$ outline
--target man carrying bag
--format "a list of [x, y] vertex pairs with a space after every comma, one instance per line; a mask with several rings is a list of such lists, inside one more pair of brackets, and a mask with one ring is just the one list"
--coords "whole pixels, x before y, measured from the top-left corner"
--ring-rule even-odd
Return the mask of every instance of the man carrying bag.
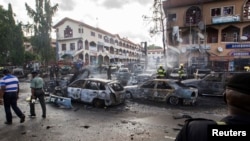
[[33, 71], [32, 74], [32, 78], [30, 86], [31, 90], [31, 95], [32, 93], [30, 103], [30, 117], [33, 118], [36, 116], [35, 109], [35, 102], [38, 97], [42, 110], [42, 118], [46, 118], [46, 111], [45, 96], [44, 89], [43, 91], [44, 82], [42, 78], [38, 76], [38, 72], [37, 71]]

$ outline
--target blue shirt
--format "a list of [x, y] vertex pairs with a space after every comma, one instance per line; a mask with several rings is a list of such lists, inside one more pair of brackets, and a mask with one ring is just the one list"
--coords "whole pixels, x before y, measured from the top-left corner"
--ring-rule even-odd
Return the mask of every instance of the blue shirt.
[[8, 74], [4, 76], [0, 81], [0, 86], [2, 86], [0, 87], [5, 86], [5, 91], [3, 92], [16, 92], [18, 91], [18, 87], [19, 83], [18, 78], [10, 74]]

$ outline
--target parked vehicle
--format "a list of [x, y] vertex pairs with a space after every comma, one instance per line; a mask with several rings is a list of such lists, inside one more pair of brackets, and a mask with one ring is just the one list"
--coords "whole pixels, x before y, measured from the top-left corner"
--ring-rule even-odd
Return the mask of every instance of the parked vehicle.
[[190, 87], [193, 87], [198, 89], [199, 95], [203, 95], [218, 96], [223, 96], [223, 94], [225, 90], [225, 86], [229, 79], [234, 75], [243, 72], [212, 72], [212, 73], [205, 76], [204, 78], [200, 79], [191, 79], [180, 81], [184, 84]]
[[139, 85], [127, 86], [124, 87], [126, 91], [126, 98], [143, 99], [157, 101], [166, 102], [172, 105], [177, 105], [181, 103], [184, 104], [189, 104], [193, 105], [196, 103], [198, 94], [198, 90], [197, 89], [188, 87], [181, 83], [177, 80], [169, 79], [154, 79], [147, 81]]
[[142, 83], [147, 81], [151, 79], [153, 79], [153, 74], [145, 73], [141, 73], [143, 74], [139, 74], [137, 75], [132, 77], [131, 85], [132, 84], [133, 85], [142, 84]]
[[129, 80], [130, 80], [131, 74], [128, 68], [120, 68], [116, 73], [116, 77], [119, 82], [124, 86], [126, 86]]
[[72, 100], [79, 101], [92, 104], [96, 107], [106, 106], [117, 105], [123, 103], [124, 103], [126, 94], [124, 89], [122, 85], [118, 82], [116, 81], [103, 79], [97, 78], [86, 78], [84, 79], [79, 79], [71, 83], [67, 88], [67, 97], [71, 98]]
[[211, 73], [211, 70], [209, 69], [196, 69], [196, 72], [194, 74], [194, 78], [199, 79], [201, 79], [205, 77], [206, 75]]
[[16, 76], [18, 78], [24, 78], [25, 76], [24, 70], [21, 68], [15, 68], [12, 70], [12, 74]]

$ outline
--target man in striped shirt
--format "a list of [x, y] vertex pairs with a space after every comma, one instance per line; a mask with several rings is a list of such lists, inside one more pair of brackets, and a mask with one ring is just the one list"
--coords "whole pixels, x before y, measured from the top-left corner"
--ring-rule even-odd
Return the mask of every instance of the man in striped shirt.
[[25, 120], [25, 116], [22, 112], [17, 105], [17, 102], [19, 90], [19, 82], [18, 78], [10, 74], [10, 72], [8, 69], [4, 69], [3, 72], [4, 76], [0, 81], [1, 90], [3, 94], [4, 105], [6, 116], [6, 120], [5, 124], [9, 124], [8, 125], [12, 124], [12, 119], [11, 106], [12, 108], [16, 114], [20, 119], [20, 123], [23, 123]]

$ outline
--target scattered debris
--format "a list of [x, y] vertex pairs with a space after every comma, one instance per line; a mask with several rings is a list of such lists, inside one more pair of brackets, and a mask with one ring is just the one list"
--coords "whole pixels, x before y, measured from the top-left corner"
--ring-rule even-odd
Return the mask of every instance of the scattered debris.
[[183, 115], [179, 116], [173, 116], [174, 119], [178, 119], [187, 118], [193, 118], [191, 116], [187, 115]]
[[91, 126], [87, 125], [83, 125], [85, 126], [79, 126], [84, 128], [87, 129]]

